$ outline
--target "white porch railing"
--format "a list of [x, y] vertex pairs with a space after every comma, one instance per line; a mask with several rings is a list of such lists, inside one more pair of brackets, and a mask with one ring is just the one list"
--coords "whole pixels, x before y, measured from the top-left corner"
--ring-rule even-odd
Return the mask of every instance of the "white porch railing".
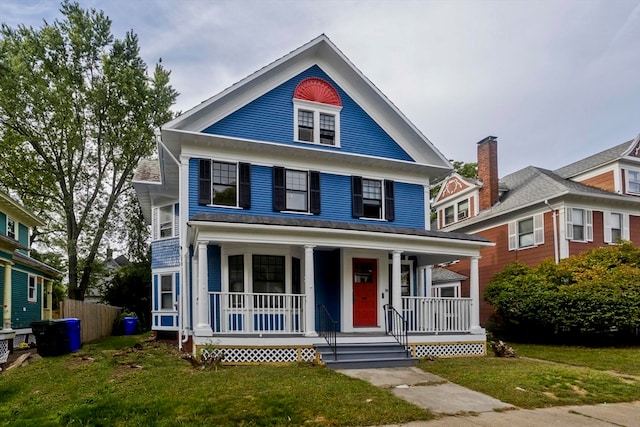
[[402, 297], [403, 310], [402, 313], [404, 317], [408, 322], [408, 332], [451, 333], [466, 333], [471, 331], [471, 310], [472, 298], [443, 298], [421, 297]]
[[306, 330], [304, 311], [305, 303], [305, 295], [295, 294], [270, 294], [219, 292], [209, 292], [210, 302], [210, 324], [215, 334], [304, 334]]

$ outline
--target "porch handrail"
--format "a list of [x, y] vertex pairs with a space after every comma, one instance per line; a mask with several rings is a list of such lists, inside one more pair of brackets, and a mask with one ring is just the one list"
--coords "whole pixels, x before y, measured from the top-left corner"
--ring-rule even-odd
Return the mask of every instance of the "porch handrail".
[[403, 346], [408, 355], [409, 354], [408, 337], [408, 322], [404, 318], [394, 307], [389, 304], [385, 304], [383, 308], [385, 313], [385, 327], [387, 334], [391, 334], [397, 340], [399, 344]]
[[337, 322], [333, 319], [328, 310], [323, 304], [318, 304], [319, 327], [318, 334], [322, 337], [324, 337], [332, 352], [335, 360], [337, 360]]

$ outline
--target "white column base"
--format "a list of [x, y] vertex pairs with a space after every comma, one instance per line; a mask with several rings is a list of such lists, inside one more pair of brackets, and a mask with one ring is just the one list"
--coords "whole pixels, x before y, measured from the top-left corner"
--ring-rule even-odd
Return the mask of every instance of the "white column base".
[[470, 329], [470, 334], [475, 335], [481, 335], [486, 334], [486, 329], [479, 326], [472, 326]]
[[306, 337], [317, 337], [319, 336], [317, 332], [314, 330], [309, 330], [311, 331], [307, 331], [305, 334]]

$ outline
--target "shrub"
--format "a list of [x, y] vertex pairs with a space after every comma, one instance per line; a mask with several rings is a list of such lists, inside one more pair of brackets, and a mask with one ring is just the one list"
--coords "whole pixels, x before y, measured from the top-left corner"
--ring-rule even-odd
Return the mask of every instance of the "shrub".
[[512, 263], [494, 277], [485, 290], [484, 299], [494, 306], [497, 315], [495, 329], [511, 339], [549, 342], [616, 343], [636, 339], [640, 324], [640, 250], [626, 241], [619, 245], [591, 250], [563, 260], [557, 265], [551, 260], [545, 261], [533, 268], [520, 263]]

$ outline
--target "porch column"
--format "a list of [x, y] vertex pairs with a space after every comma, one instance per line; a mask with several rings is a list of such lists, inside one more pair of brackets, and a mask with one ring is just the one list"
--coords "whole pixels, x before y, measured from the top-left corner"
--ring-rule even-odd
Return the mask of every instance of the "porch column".
[[12, 331], [11, 316], [12, 286], [12, 267], [13, 263], [8, 261], [4, 261], [4, 282], [3, 305], [3, 331]]
[[480, 318], [479, 309], [479, 305], [480, 301], [479, 296], [479, 276], [478, 271], [479, 257], [472, 257], [470, 261], [470, 296], [472, 300], [471, 311], [471, 333], [482, 333], [485, 331], [480, 327], [479, 316]]
[[401, 280], [401, 254], [404, 252], [399, 250], [394, 250], [392, 257], [392, 306], [400, 313], [402, 313], [402, 303]]
[[417, 296], [420, 297], [424, 297], [425, 295], [425, 280], [426, 268], [422, 266], [418, 266], [417, 271]]
[[433, 297], [433, 280], [432, 276], [433, 270], [433, 266], [429, 266], [425, 267], [425, 297]]
[[52, 303], [52, 289], [53, 281], [51, 280], [45, 280], [45, 292], [46, 304], [47, 308], [45, 314], [45, 320], [52, 320], [52, 314], [53, 310]]
[[314, 251], [315, 245], [305, 245], [305, 271], [304, 275], [305, 293], [305, 317], [306, 331], [305, 335], [314, 337], [318, 335], [315, 329], [315, 315], [316, 311], [315, 302], [315, 288], [314, 283], [315, 279], [314, 274]]
[[198, 245], [198, 287], [197, 310], [197, 324], [196, 329], [201, 332], [211, 333], [211, 327], [209, 323], [208, 312], [209, 311], [208, 306], [209, 299], [207, 282], [208, 282], [207, 244], [200, 242]]

